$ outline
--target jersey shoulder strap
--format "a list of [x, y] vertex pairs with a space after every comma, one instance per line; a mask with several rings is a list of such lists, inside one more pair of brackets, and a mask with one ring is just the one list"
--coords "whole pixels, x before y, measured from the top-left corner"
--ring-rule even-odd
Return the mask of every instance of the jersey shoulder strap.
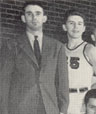
[[89, 43], [85, 42], [85, 44], [83, 50], [83, 54], [87, 62], [92, 66], [92, 65], [89, 60], [88, 56], [87, 56], [85, 51], [87, 46]]

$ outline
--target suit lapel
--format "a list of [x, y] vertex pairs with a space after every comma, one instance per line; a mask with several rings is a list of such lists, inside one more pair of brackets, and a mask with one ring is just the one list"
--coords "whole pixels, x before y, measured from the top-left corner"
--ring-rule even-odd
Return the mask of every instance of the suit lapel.
[[40, 67], [38, 65], [38, 63], [35, 56], [32, 48], [30, 43], [26, 34], [25, 33], [21, 39], [19, 37], [18, 41], [19, 39], [19, 44], [22, 49], [25, 53], [26, 54], [27, 54], [30, 59], [38, 66], [36, 67]]
[[[26, 55], [27, 53], [27, 55], [37, 66], [39, 68], [39, 66], [35, 56], [32, 48], [30, 43], [26, 34], [24, 34], [21, 39], [20, 37], [18, 40], [19, 45], [25, 53]], [[42, 52], [41, 56], [42, 54], [41, 65], [40, 67], [43, 68], [44, 68], [47, 62], [47, 59], [50, 54], [51, 50], [51, 45], [50, 38], [48, 38], [48, 37], [44, 35], [43, 37], [42, 48]]]
[[47, 63], [48, 56], [50, 55], [50, 50], [51, 48], [50, 43], [51, 43], [49, 38], [45, 36], [43, 36], [42, 50], [42, 57], [41, 64], [41, 68], [45, 68], [45, 66]]

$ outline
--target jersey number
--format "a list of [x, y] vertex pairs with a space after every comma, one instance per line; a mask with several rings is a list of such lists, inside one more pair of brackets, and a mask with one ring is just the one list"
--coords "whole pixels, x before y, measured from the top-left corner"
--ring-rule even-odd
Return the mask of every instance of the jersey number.
[[79, 67], [79, 60], [81, 60], [77, 57], [70, 57], [70, 67], [73, 69], [78, 69]]

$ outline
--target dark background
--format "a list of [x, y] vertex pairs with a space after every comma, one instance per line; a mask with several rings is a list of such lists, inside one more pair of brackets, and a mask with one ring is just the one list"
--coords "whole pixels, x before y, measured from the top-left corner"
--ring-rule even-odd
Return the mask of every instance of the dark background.
[[[44, 2], [44, 6], [46, 13], [48, 16], [48, 20], [46, 24], [44, 24], [44, 30], [47, 35], [52, 36], [57, 39], [63, 42], [65, 42], [67, 41], [66, 37], [66, 33], [64, 32], [62, 28], [62, 24], [64, 23], [64, 17], [65, 11], [71, 8], [76, 8], [83, 12], [86, 15], [87, 19], [87, 26], [86, 31], [83, 36], [84, 39], [91, 43], [91, 40], [90, 35], [92, 31], [93, 26], [96, 26], [96, 0], [42, 0], [40, 1]], [[13, 38], [16, 37], [17, 34], [21, 33], [24, 29], [25, 28], [23, 22], [22, 24], [20, 16], [22, 12], [22, 8], [24, 3], [26, 0], [0, 0], [0, 34], [0, 38], [7, 39]]]

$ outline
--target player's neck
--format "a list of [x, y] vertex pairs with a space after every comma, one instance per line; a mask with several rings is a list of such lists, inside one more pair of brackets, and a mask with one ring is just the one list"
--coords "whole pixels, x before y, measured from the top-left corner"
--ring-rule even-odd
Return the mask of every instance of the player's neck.
[[42, 29], [36, 30], [32, 30], [27, 28], [26, 31], [27, 31], [32, 34], [35, 35], [40, 34], [38, 33], [43, 33]]
[[83, 40], [81, 39], [69, 39], [68, 42], [68, 46], [70, 49], [74, 49], [75, 48], [83, 42]]

